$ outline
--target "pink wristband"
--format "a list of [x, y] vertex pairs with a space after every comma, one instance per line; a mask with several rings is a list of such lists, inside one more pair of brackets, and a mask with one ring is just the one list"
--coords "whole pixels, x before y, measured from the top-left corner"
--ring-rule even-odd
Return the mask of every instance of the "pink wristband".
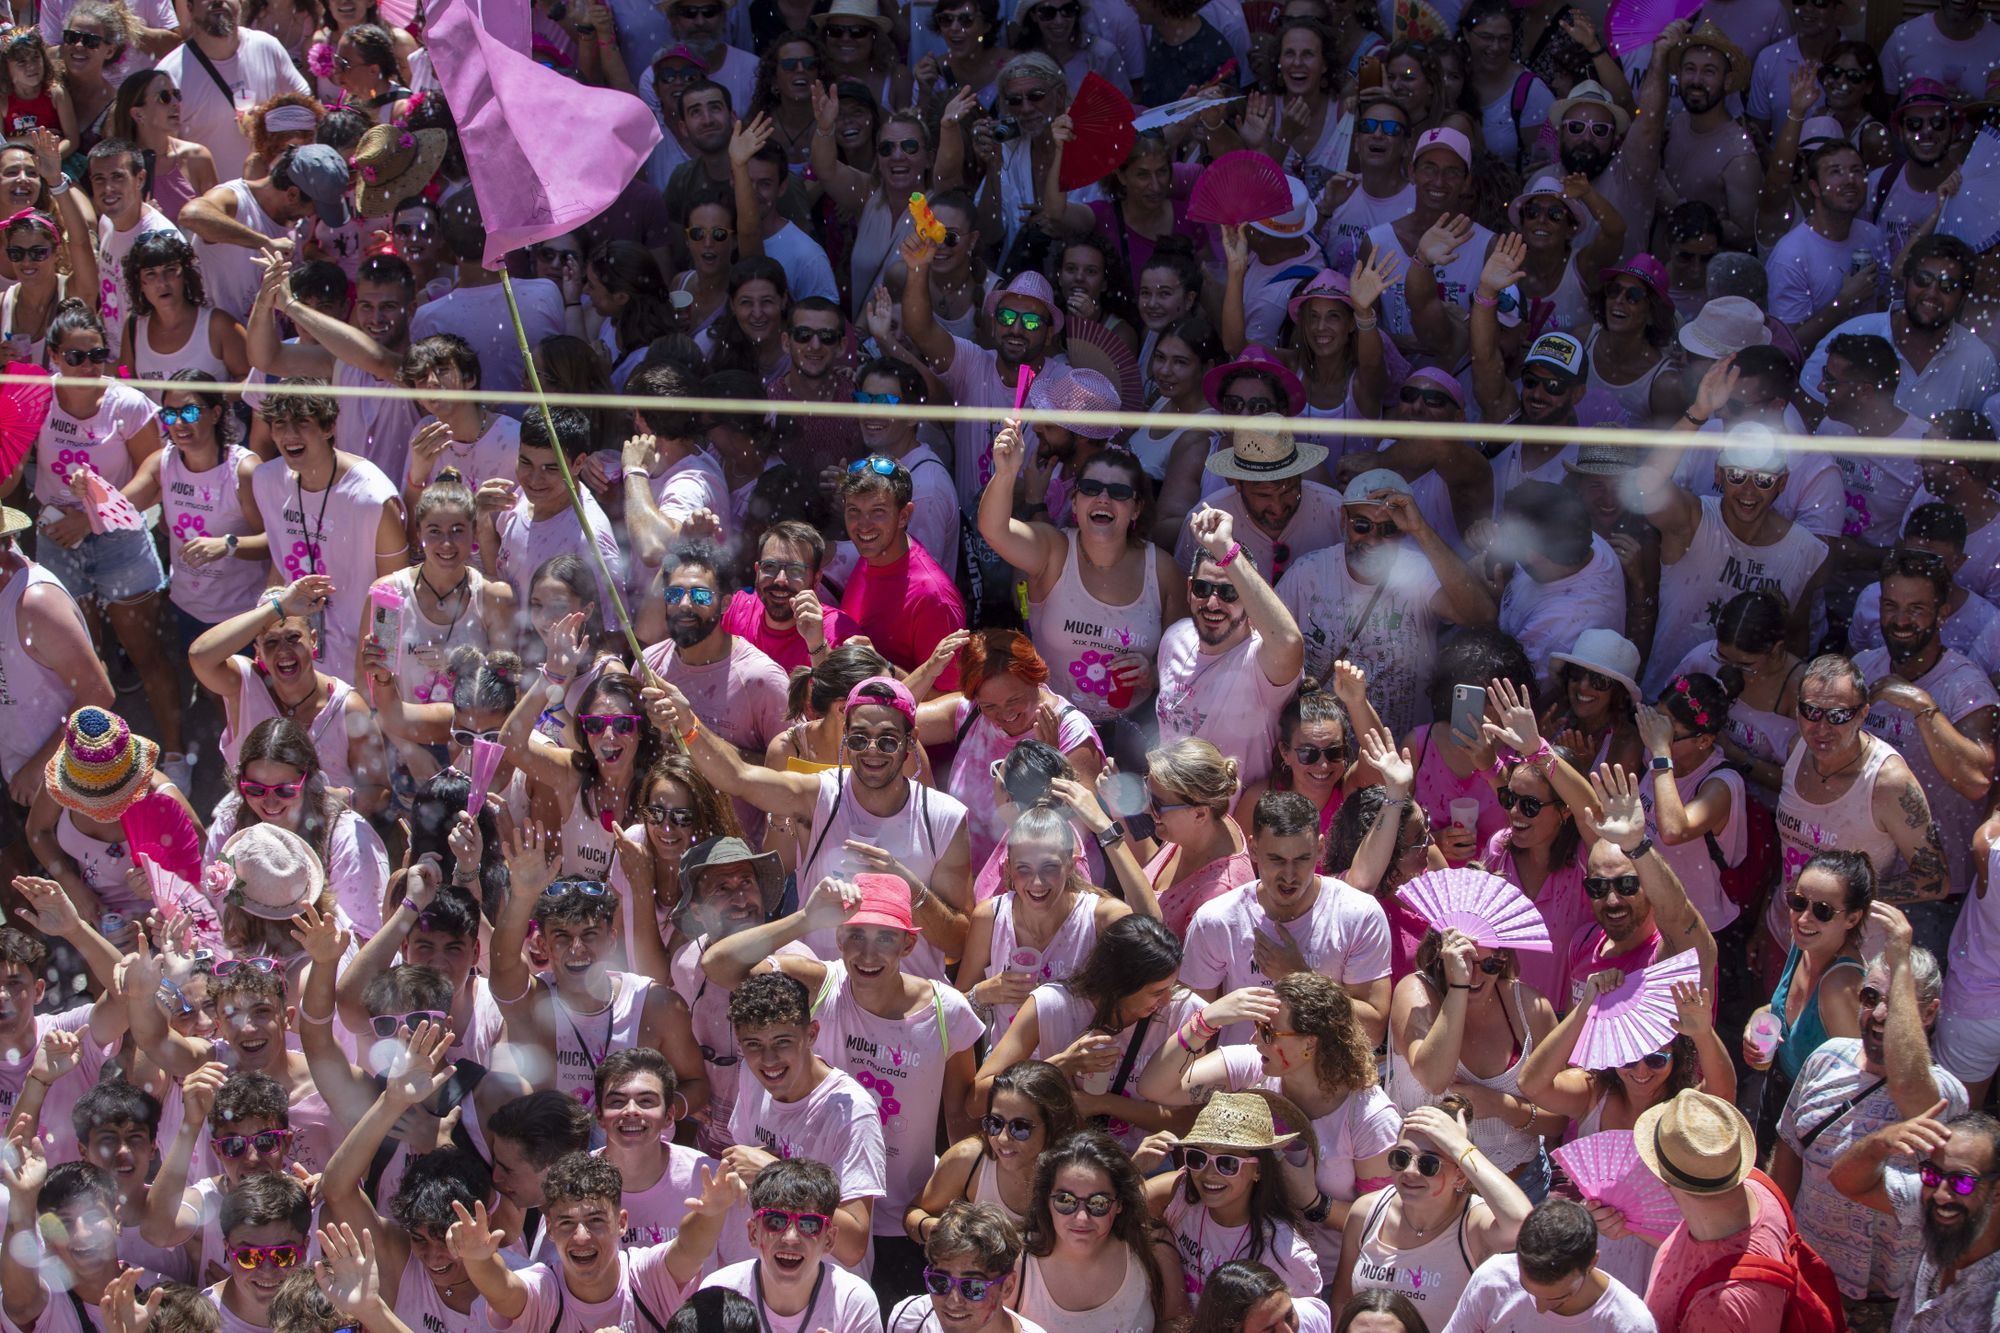
[[1482, 295], [1475, 291], [1473, 301], [1475, 305], [1490, 308], [1498, 308], [1498, 297], [1490, 298]]
[[1242, 549], [1240, 543], [1232, 542], [1231, 547], [1220, 559], [1215, 561], [1217, 567], [1226, 569], [1237, 557]]

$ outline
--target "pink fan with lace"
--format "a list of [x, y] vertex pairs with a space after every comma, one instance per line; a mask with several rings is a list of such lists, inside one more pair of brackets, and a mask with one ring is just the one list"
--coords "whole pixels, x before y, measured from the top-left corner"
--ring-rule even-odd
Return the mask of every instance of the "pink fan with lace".
[[1629, 1232], [1657, 1240], [1666, 1238], [1682, 1220], [1682, 1214], [1665, 1184], [1644, 1164], [1637, 1151], [1631, 1130], [1612, 1130], [1589, 1135], [1555, 1149], [1551, 1155], [1586, 1201], [1619, 1210]]
[[1438, 931], [1457, 930], [1484, 948], [1553, 952], [1553, 944], [1541, 914], [1524, 894], [1506, 879], [1469, 866], [1428, 872], [1418, 876], [1396, 894], [1398, 899]]
[[1678, 1010], [1671, 990], [1675, 982], [1699, 982], [1699, 957], [1690, 949], [1626, 976], [1617, 989], [1595, 997], [1582, 1025], [1570, 1063], [1586, 1070], [1611, 1069], [1634, 1062], [1651, 1053], [1664, 1049], [1676, 1034]]
[[144, 531], [144, 520], [138, 510], [119, 490], [112, 486], [93, 470], [82, 472], [85, 497], [85, 509], [93, 535], [119, 531]]

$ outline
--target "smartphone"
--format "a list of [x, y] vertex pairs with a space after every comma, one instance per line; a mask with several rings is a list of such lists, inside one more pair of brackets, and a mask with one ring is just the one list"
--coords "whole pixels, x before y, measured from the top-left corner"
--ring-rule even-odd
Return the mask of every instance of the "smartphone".
[[1453, 687], [1449, 729], [1455, 736], [1475, 741], [1481, 734], [1481, 725], [1485, 720], [1487, 692], [1483, 686], [1458, 684]]

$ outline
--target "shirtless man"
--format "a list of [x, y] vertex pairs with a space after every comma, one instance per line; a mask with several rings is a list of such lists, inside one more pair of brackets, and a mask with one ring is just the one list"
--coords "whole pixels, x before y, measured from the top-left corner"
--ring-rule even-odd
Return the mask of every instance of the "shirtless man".
[[1682, 110], [1671, 116], [1663, 175], [1678, 200], [1701, 200], [1721, 214], [1726, 241], [1747, 246], [1752, 237], [1762, 170], [1756, 147], [1747, 132], [1731, 117], [1726, 98], [1746, 87], [1751, 71], [1749, 59], [1720, 29], [1705, 21], [1670, 49], [1671, 69], [1676, 76]]

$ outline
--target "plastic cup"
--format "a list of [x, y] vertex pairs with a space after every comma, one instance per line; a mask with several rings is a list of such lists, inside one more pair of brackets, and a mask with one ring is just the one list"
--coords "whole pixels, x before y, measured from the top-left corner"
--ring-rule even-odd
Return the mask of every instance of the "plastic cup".
[[1449, 801], [1448, 810], [1451, 824], [1468, 832], [1476, 832], [1481, 803], [1475, 798], [1458, 798]]
[[1774, 1060], [1781, 1036], [1779, 1019], [1768, 1007], [1758, 1009], [1751, 1017], [1745, 1029], [1745, 1057], [1751, 1068], [1760, 1071], [1769, 1069]]
[[1009, 954], [1006, 971], [1025, 974], [1034, 974], [1040, 971], [1042, 964], [1042, 953], [1032, 948], [1020, 947], [1015, 949]]

